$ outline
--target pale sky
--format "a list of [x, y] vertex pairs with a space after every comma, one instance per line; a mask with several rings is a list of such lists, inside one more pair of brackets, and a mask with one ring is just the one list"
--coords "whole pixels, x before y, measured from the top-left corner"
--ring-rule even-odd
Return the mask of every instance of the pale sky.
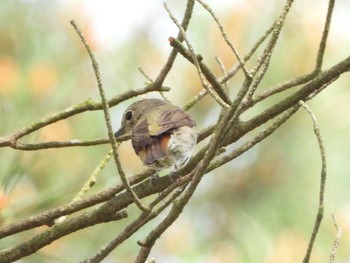
[[[124, 41], [133, 34], [134, 30], [142, 28], [146, 24], [151, 24], [155, 27], [146, 30], [151, 32], [155, 43], [164, 43], [164, 37], [168, 37], [171, 35], [176, 35], [178, 31], [176, 27], [169, 18], [162, 4], [166, 2], [178, 19], [182, 20], [183, 11], [186, 5], [187, 0], [151, 0], [147, 1], [143, 0], [128, 0], [124, 1], [106, 0], [79, 0], [75, 1], [67, 0], [59, 0], [64, 4], [70, 6], [74, 6], [78, 5], [84, 17], [86, 17], [94, 30], [95, 39], [102, 49], [112, 48]], [[340, 0], [336, 2], [331, 30], [330, 41], [350, 43], [350, 38], [349, 28], [350, 20], [350, 7], [349, 0]], [[328, 1], [309, 0], [304, 3], [295, 3], [292, 12], [304, 12], [309, 10], [314, 6], [316, 11], [307, 15], [311, 19], [320, 20], [320, 23], [324, 23]], [[205, 0], [220, 17], [220, 13], [229, 5], [232, 9], [232, 4], [253, 4], [255, 1], [237, 0]], [[199, 12], [201, 8], [199, 8], [194, 11]]]
[[[173, 9], [175, 14], [180, 15], [176, 10], [184, 10], [187, 1], [171, 0], [166, 1], [162, 0], [153, 0], [149, 1], [137, 0], [118, 1], [106, 0], [80, 0], [79, 5], [89, 18], [95, 30], [94, 30], [97, 40], [106, 48], [114, 46], [116, 42], [125, 40], [131, 35], [134, 29], [142, 27], [143, 23], [151, 19], [155, 19], [155, 23], [161, 27], [159, 31], [163, 33], [165, 29], [168, 32], [178, 32], [176, 28], [172, 23], [165, 10], [162, 3], [166, 2]], [[207, 1], [213, 9], [219, 8], [226, 5], [239, 2], [244, 0], [221, 0], [219, 1]], [[76, 5], [77, 1], [61, 0], [65, 5]], [[178, 17], [179, 21], [183, 17]]]

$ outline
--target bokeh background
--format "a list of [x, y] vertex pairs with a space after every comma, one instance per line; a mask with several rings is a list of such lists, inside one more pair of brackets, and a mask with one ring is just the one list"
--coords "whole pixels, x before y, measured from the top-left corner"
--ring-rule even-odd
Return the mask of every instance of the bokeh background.
[[[96, 83], [89, 59], [69, 21], [73, 18], [83, 31], [99, 63], [103, 82], [108, 98], [130, 89], [142, 87], [146, 81], [136, 68], [141, 67], [152, 77], [156, 77], [170, 50], [167, 39], [177, 34], [177, 30], [168, 17], [161, 1], [131, 1], [3, 0], [0, 5], [0, 136], [5, 135], [45, 116], [91, 98], [99, 101]], [[301, 262], [306, 250], [317, 211], [321, 163], [316, 139], [313, 134], [311, 120], [305, 112], [300, 111], [272, 136], [239, 158], [206, 176], [189, 204], [176, 222], [156, 244], [151, 254], [159, 262], [181, 263], [186, 262], [284, 262]], [[71, 148], [24, 152], [0, 148], [0, 224], [12, 222], [68, 202], [72, 199], [109, 149], [107, 145], [85, 148]], [[344, 234], [335, 262], [350, 262], [350, 118], [349, 95], [350, 77], [347, 73], [309, 103], [319, 121], [327, 153], [328, 173], [325, 200], [325, 214], [310, 262], [324, 262], [328, 260], [336, 233], [331, 216], [335, 215]], [[312, 71], [327, 9], [327, 1], [296, 1], [288, 17], [269, 69], [259, 91], [282, 81]], [[241, 54], [246, 53], [259, 37], [279, 15], [284, 1], [228, 0], [208, 2], [220, 18], [232, 40]], [[96, 226], [65, 237], [19, 262], [75, 262], [92, 256], [105, 244], [116, 236], [128, 220]], [[221, 73], [214, 57], [219, 56], [228, 68], [237, 62], [225, 44], [212, 18], [197, 4], [188, 33], [195, 48], [216, 73]], [[46, 127], [22, 140], [30, 143], [56, 140], [105, 138], [106, 130], [102, 112], [88, 112]], [[337, 0], [324, 62], [325, 69], [349, 55], [350, 39], [350, 2], [345, 0]], [[165, 95], [174, 103], [181, 106], [201, 89], [195, 68], [179, 56], [165, 84], [173, 89]], [[165, 214], [138, 232], [109, 256], [104, 262], [133, 262], [139, 249], [135, 241], [144, 238]], [[211, 98], [206, 98], [190, 110], [200, 129], [214, 122], [219, 109]], [[142, 167], [128, 142], [123, 144], [121, 152], [125, 169], [129, 175], [141, 171]], [[91, 194], [106, 188], [120, 181], [111, 162], [100, 176]], [[27, 239], [42, 230], [36, 229], [0, 241], [0, 248], [11, 246]], [[114, 128], [118, 128], [122, 112], [134, 99], [119, 105], [111, 110]], [[186, 1], [168, 0], [168, 4], [177, 17], [181, 20]], [[248, 117], [281, 98], [277, 97], [255, 108], [242, 118]], [[230, 82], [229, 88], [236, 91], [242, 79], [242, 74]], [[136, 217], [138, 211], [130, 209], [129, 221]], [[157, 93], [146, 97], [160, 97]]]

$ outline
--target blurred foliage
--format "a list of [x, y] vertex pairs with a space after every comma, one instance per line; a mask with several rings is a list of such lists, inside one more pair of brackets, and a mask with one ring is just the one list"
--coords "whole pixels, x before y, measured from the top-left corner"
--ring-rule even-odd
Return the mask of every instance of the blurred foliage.
[[[305, 112], [300, 111], [276, 133], [246, 154], [206, 176], [192, 200], [181, 216], [156, 245], [150, 256], [161, 262], [285, 262], [301, 262], [305, 253], [317, 210], [320, 172], [320, 158], [316, 139], [313, 134], [311, 121]], [[124, 40], [107, 49], [98, 41], [90, 16], [84, 13], [83, 2], [5, 0], [0, 5], [0, 134], [5, 135], [45, 116], [90, 98], [98, 100], [96, 84], [87, 54], [69, 24], [70, 18], [76, 20], [93, 49], [99, 63], [107, 95], [113, 96], [131, 88], [142, 87], [146, 79], [136, 70], [140, 65], [154, 78], [168, 55], [167, 38], [172, 35], [159, 25], [159, 21], [151, 18]], [[72, 199], [107, 151], [107, 145], [87, 148], [72, 148], [31, 152], [22, 152], [4, 148], [0, 150], [0, 223], [15, 221], [68, 202]], [[328, 258], [335, 235], [331, 214], [335, 214], [343, 231], [343, 239], [336, 258], [340, 262], [350, 262], [350, 200], [349, 196], [350, 180], [348, 165], [350, 154], [350, 109], [348, 105], [350, 77], [345, 75], [309, 103], [319, 120], [326, 147], [328, 164], [325, 214], [312, 256], [312, 262], [325, 262]], [[297, 3], [291, 12], [273, 57], [270, 69], [259, 90], [311, 71], [314, 66], [328, 1], [313, 1]], [[279, 1], [265, 1], [249, 0], [229, 3], [216, 11], [231, 38], [241, 54], [245, 53], [278, 15], [283, 3]], [[117, 235], [127, 222], [123, 221], [93, 227], [63, 238], [20, 262], [74, 262], [93, 255], [102, 246]], [[197, 50], [216, 73], [221, 73], [213, 58], [218, 55], [229, 68], [236, 60], [222, 39], [211, 17], [197, 6], [188, 33]], [[102, 112], [89, 112], [51, 125], [26, 138], [26, 142], [37, 142], [55, 140], [102, 138], [106, 133]], [[325, 68], [348, 55], [350, 42], [348, 27], [349, 18], [344, 15], [350, 11], [350, 4], [345, 0], [337, 2], [325, 57]], [[201, 88], [195, 69], [180, 56], [166, 82], [172, 89], [166, 96], [175, 104], [182, 105]], [[136, 234], [109, 257], [105, 262], [133, 262], [138, 249], [136, 241], [142, 238], [162, 219], [158, 218]], [[215, 121], [219, 108], [211, 98], [205, 98], [189, 112], [196, 118], [199, 129]], [[143, 169], [128, 142], [121, 149], [123, 163], [128, 175]], [[111, 162], [103, 172], [92, 192], [97, 192], [120, 181]], [[27, 239], [42, 229], [36, 229], [2, 240], [0, 249]], [[245, 119], [277, 101], [279, 95], [259, 105], [243, 116]], [[112, 109], [114, 128], [118, 127], [121, 113], [129, 101]], [[172, 0], [174, 12], [180, 16], [185, 4]], [[229, 83], [233, 94], [243, 77], [242, 75]], [[138, 214], [134, 209], [126, 221], [131, 220]], [[118, 30], [119, 25], [112, 25], [109, 30]], [[252, 66], [257, 56], [247, 65]]]

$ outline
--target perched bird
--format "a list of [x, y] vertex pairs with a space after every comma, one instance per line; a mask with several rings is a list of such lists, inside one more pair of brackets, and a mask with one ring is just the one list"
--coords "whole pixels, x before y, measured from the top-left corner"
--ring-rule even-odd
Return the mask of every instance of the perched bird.
[[180, 108], [176, 106], [159, 99], [144, 99], [131, 104], [124, 112], [120, 129], [115, 134], [115, 138], [125, 134], [131, 134], [132, 145], [135, 152], [143, 162], [144, 165], [157, 171], [168, 168], [177, 169], [185, 165], [191, 156], [192, 152], [197, 140], [197, 133], [192, 129], [196, 124], [189, 114]]

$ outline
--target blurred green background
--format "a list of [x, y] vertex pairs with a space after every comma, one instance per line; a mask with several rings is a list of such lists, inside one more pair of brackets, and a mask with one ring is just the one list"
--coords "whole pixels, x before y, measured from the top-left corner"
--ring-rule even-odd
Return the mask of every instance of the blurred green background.
[[[43, 117], [90, 98], [99, 100], [95, 78], [87, 55], [69, 22], [73, 18], [83, 31], [99, 63], [106, 94], [111, 97], [133, 88], [141, 88], [146, 81], [137, 69], [140, 65], [152, 78], [156, 77], [170, 50], [167, 40], [169, 36], [176, 36], [177, 31], [164, 10], [161, 1], [130, 1], [118, 4], [113, 1], [77, 1], [3, 0], [0, 5], [0, 136], [6, 135]], [[191, 201], [177, 221], [156, 244], [151, 254], [159, 262], [270, 262], [301, 262], [306, 250], [317, 211], [321, 164], [317, 142], [312, 130], [312, 123], [305, 111], [300, 111], [272, 136], [239, 158], [206, 176]], [[84, 148], [71, 148], [26, 152], [5, 148], [0, 148], [0, 224], [12, 222], [68, 202], [73, 198], [108, 150], [108, 145]], [[325, 200], [325, 214], [310, 262], [327, 262], [336, 233], [331, 216], [335, 215], [343, 232], [343, 237], [338, 251], [337, 262], [350, 262], [350, 174], [349, 170], [350, 140], [349, 74], [345, 74], [309, 103], [319, 121], [327, 153], [328, 173]], [[296, 3], [288, 17], [266, 77], [258, 90], [269, 87], [280, 82], [311, 71], [314, 66], [328, 2], [311, 0]], [[227, 1], [207, 1], [217, 13], [240, 53], [244, 54], [277, 17], [283, 5], [282, 1]], [[19, 262], [75, 262], [92, 256], [105, 244], [116, 236], [130, 220], [136, 217], [138, 210], [131, 210], [128, 220], [96, 226], [67, 236]], [[213, 57], [219, 56], [228, 68], [237, 61], [225, 44], [211, 17], [197, 4], [188, 33], [196, 51], [204, 56], [205, 61], [217, 74], [221, 73]], [[22, 140], [31, 143], [55, 140], [88, 139], [106, 137], [106, 130], [102, 112], [88, 112], [48, 126]], [[324, 62], [326, 68], [349, 56], [350, 37], [349, 26], [350, 2], [345, 0], [339, 0], [336, 4]], [[181, 106], [201, 89], [194, 67], [179, 56], [165, 84], [173, 89], [165, 95], [174, 103]], [[133, 262], [139, 249], [135, 242], [145, 237], [165, 214], [138, 232], [103, 262]], [[206, 98], [190, 110], [200, 129], [214, 122], [219, 109], [211, 98]], [[121, 147], [122, 160], [128, 175], [141, 171], [142, 167], [128, 142]], [[103, 172], [91, 193], [107, 188], [119, 181], [115, 168], [111, 162]], [[1, 249], [25, 240], [42, 230], [37, 229], [0, 240]], [[118, 128], [122, 111], [133, 99], [111, 109], [114, 129]], [[181, 19], [186, 2], [171, 0], [168, 4], [177, 17]], [[277, 101], [282, 96], [277, 96], [242, 116], [246, 118]], [[231, 90], [236, 90], [242, 79], [242, 73], [229, 86]], [[157, 93], [146, 97], [160, 97]], [[253, 66], [256, 56], [248, 65]]]

